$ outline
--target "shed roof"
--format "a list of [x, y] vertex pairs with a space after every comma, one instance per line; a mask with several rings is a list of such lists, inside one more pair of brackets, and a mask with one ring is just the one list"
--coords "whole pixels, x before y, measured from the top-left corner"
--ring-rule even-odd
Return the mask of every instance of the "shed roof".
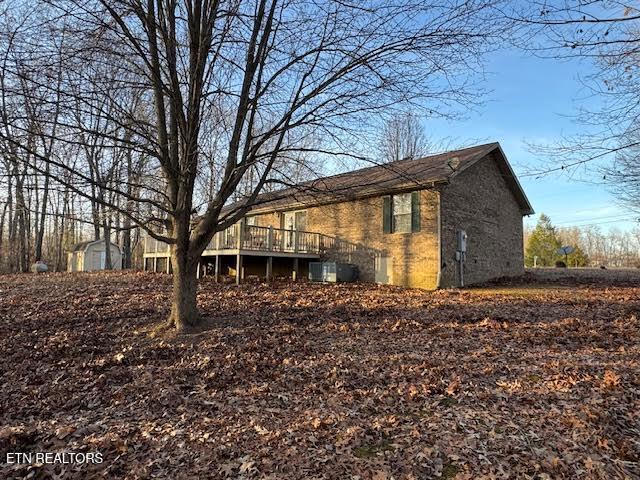
[[[456, 176], [489, 154], [493, 154], [504, 178], [519, 204], [523, 214], [528, 215], [534, 212], [503, 151], [498, 142], [494, 142], [415, 159], [406, 159], [364, 168], [303, 183], [273, 192], [264, 193], [258, 196], [251, 211], [255, 213], [298, 208], [346, 201], [403, 191], [431, 188], [439, 184], [448, 184]], [[228, 206], [230, 210], [238, 204]]]
[[[98, 243], [104, 243], [104, 239], [99, 239], [97, 240], [91, 240], [80, 242], [72, 246], [70, 250], [72, 252], [85, 251], [90, 245]], [[113, 243], [111, 243], [111, 245], [119, 249], [118, 245]]]

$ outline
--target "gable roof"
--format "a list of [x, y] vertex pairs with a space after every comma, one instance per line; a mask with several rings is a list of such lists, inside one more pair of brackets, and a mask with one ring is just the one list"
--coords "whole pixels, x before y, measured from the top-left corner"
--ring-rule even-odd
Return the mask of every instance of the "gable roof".
[[[251, 213], [262, 213], [280, 210], [300, 208], [347, 201], [405, 191], [426, 189], [449, 183], [460, 173], [488, 155], [493, 154], [504, 178], [519, 204], [523, 215], [533, 214], [533, 210], [499, 144], [495, 142], [415, 159], [406, 159], [321, 178], [273, 192], [264, 193], [258, 196], [251, 209]], [[229, 210], [236, 205], [229, 205]]]
[[[80, 242], [72, 246], [70, 250], [71, 252], [86, 251], [87, 248], [91, 245], [98, 243], [104, 243], [104, 239], [100, 239], [96, 240], [91, 240]], [[119, 247], [118, 245], [111, 242], [111, 246], [115, 246], [119, 251]]]

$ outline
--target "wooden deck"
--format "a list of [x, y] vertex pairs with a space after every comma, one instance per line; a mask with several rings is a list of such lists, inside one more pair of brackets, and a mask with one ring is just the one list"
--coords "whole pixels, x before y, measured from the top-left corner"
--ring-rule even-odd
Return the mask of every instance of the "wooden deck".
[[[327, 251], [331, 250], [345, 252], [356, 248], [356, 245], [330, 236], [315, 232], [295, 231], [269, 227], [236, 224], [221, 232], [216, 233], [204, 252], [202, 256], [229, 255], [248, 255], [299, 258], [317, 258]], [[144, 258], [169, 257], [169, 245], [148, 237], [145, 240]]]
[[[236, 282], [240, 283], [243, 276], [243, 257], [250, 256], [264, 257], [266, 259], [265, 270], [266, 278], [269, 279], [271, 275], [273, 258], [283, 257], [293, 259], [293, 270], [292, 274], [294, 278], [298, 276], [298, 259], [318, 259], [328, 252], [348, 253], [356, 251], [359, 245], [317, 232], [296, 231], [277, 228], [248, 225], [241, 222], [215, 234], [213, 238], [203, 253], [202, 257], [213, 257], [215, 261], [215, 275], [217, 280], [220, 272], [220, 256], [235, 256]], [[169, 245], [146, 236], [144, 247], [144, 263], [147, 270], [147, 259], [152, 260], [152, 271], [158, 271], [159, 259], [167, 259], [170, 255]], [[164, 266], [161, 270], [171, 273], [170, 262], [162, 260]]]

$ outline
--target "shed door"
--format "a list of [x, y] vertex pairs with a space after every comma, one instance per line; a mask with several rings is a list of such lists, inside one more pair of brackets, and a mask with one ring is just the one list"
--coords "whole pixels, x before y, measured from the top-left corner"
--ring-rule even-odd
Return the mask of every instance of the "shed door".
[[103, 252], [93, 251], [91, 258], [91, 264], [87, 270], [104, 270], [106, 261], [106, 252], [102, 251]]

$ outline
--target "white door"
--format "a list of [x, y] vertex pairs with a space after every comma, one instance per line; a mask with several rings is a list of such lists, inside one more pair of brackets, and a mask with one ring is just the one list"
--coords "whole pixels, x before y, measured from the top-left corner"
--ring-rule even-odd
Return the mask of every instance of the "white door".
[[391, 284], [391, 258], [386, 256], [375, 256], [375, 282], [382, 284]]
[[307, 230], [307, 210], [299, 210], [296, 212], [284, 212], [282, 220], [283, 225], [281, 226], [286, 230], [284, 233], [284, 249], [288, 251], [294, 251], [296, 248], [300, 251], [305, 251], [307, 248], [304, 241], [305, 237], [297, 233]]
[[296, 228], [295, 219], [295, 212], [285, 212], [283, 218], [283, 227], [285, 231], [284, 234], [285, 237], [284, 240], [285, 245], [284, 246], [285, 250], [291, 251], [294, 250], [295, 244], [295, 232]]
[[91, 254], [91, 261], [86, 271], [103, 270], [105, 265], [105, 256], [106, 258], [105, 252], [93, 251]]
[[105, 269], [106, 263], [106, 252], [101, 252], [100, 259], [100, 269], [103, 270]]

